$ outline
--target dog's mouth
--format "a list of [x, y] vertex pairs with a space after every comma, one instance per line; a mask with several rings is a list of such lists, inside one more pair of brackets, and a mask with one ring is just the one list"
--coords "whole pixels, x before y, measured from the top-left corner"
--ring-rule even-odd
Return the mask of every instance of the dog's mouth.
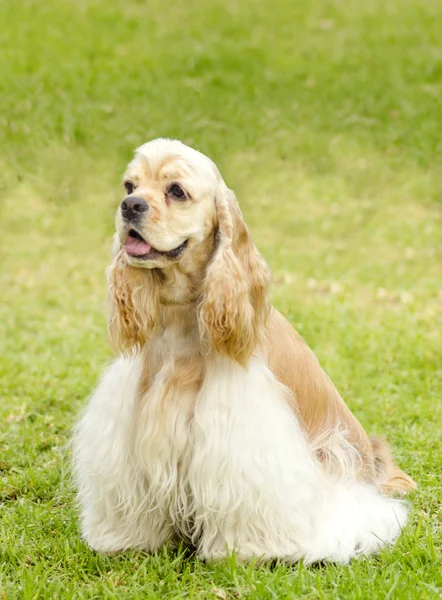
[[188, 239], [174, 249], [167, 251], [161, 251], [156, 249], [144, 240], [144, 239], [136, 230], [132, 229], [128, 233], [128, 237], [125, 244], [125, 249], [128, 255], [134, 258], [143, 259], [154, 259], [163, 256], [170, 259], [177, 259], [182, 253], [188, 245]]

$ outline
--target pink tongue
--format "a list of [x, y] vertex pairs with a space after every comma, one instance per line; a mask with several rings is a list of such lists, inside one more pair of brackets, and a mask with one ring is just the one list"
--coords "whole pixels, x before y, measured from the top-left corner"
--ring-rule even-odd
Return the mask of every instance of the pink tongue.
[[140, 256], [148, 254], [151, 250], [151, 246], [145, 242], [134, 237], [129, 236], [126, 242], [125, 247], [127, 253], [131, 255]]

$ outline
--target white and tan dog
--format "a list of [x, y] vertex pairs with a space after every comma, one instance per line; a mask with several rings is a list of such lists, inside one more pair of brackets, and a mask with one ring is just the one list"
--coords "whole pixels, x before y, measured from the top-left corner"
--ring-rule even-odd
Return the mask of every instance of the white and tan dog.
[[241, 559], [327, 560], [341, 562], [372, 553], [396, 540], [407, 518], [404, 502], [388, 496], [412, 489], [415, 483], [393, 463], [386, 444], [368, 438], [303, 340], [268, 302], [269, 271], [249, 235], [234, 195], [226, 186], [213, 161], [176, 140], [156, 139], [139, 148], [125, 175], [126, 196], [117, 213], [113, 261], [109, 269], [110, 337], [115, 348], [121, 353], [102, 378], [76, 428], [74, 439], [74, 467], [78, 485], [83, 536], [92, 548], [105, 553], [137, 548], [150, 552], [181, 539], [193, 544], [202, 559], [219, 558], [234, 550]]

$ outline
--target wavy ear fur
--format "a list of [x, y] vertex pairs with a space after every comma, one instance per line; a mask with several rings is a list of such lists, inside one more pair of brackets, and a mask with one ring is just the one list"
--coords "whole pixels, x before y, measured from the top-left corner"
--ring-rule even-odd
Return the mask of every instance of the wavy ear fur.
[[216, 352], [229, 356], [244, 366], [262, 339], [269, 310], [267, 290], [269, 281], [269, 269], [250, 237], [234, 194], [223, 184], [216, 200], [216, 205], [218, 222], [217, 244], [202, 285], [202, 298], [199, 307], [199, 322], [201, 334]]
[[129, 265], [122, 252], [118, 252], [115, 257], [107, 272], [109, 289], [108, 296], [109, 318], [108, 324], [109, 338], [114, 349], [125, 354], [130, 354], [139, 350], [149, 338], [153, 332], [159, 311], [159, 286], [158, 275], [152, 270], [135, 268]]

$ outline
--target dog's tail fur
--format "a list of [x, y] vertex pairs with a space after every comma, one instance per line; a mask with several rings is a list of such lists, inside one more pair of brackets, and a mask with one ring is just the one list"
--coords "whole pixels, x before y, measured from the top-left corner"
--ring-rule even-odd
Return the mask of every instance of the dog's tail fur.
[[403, 495], [417, 488], [416, 484], [412, 478], [398, 467], [395, 463], [392, 456], [387, 442], [379, 438], [370, 438], [371, 443], [375, 459], [375, 465], [377, 476], [377, 484], [382, 492], [388, 495]]

